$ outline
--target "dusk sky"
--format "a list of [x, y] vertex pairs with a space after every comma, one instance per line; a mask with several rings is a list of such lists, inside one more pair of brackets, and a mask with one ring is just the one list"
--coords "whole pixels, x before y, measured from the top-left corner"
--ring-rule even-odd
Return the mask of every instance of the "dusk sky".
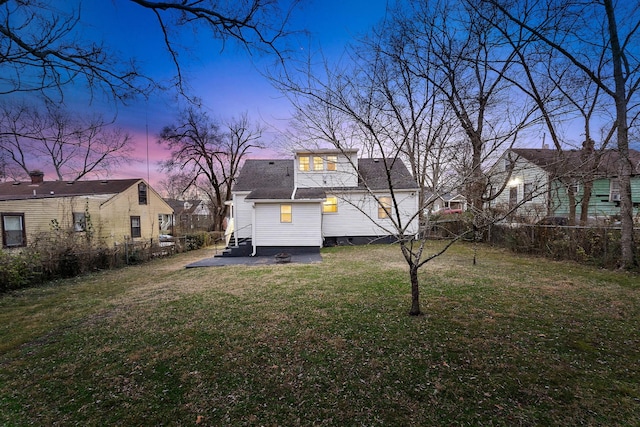
[[[286, 128], [290, 113], [288, 104], [260, 72], [274, 60], [263, 55], [251, 55], [245, 50], [230, 42], [222, 51], [220, 42], [200, 33], [196, 39], [187, 32], [184, 36], [185, 49], [181, 51], [180, 64], [192, 89], [190, 93], [201, 98], [208, 112], [213, 118], [228, 119], [246, 111], [252, 121], [260, 121], [268, 130], [264, 136], [264, 142], [269, 143], [279, 129]], [[157, 22], [152, 12], [127, 1], [116, 0], [112, 1], [86, 1], [82, 3], [81, 23], [89, 37], [105, 40], [105, 44], [118, 51], [125, 57], [135, 57], [142, 69], [157, 80], [167, 82], [175, 75], [175, 69], [166, 50]], [[331, 59], [338, 59], [347, 44], [366, 32], [384, 17], [388, 0], [345, 1], [333, 0], [302, 1], [294, 13], [290, 25], [290, 30], [309, 31], [310, 43], [299, 36], [301, 49], [320, 49]], [[147, 177], [146, 151], [148, 140], [150, 182], [153, 186], [159, 179], [157, 163], [169, 156], [156, 142], [158, 134], [163, 126], [173, 123], [179, 109], [172, 93], [154, 95], [148, 102], [142, 100], [125, 107], [118, 107], [118, 124], [127, 129], [136, 141], [136, 162], [124, 167], [111, 177]], [[66, 98], [69, 105], [87, 108], [82, 93], [77, 92], [74, 99]], [[103, 109], [110, 115], [115, 109], [94, 99], [90, 108]], [[273, 156], [275, 152], [265, 150], [265, 153], [253, 152], [255, 157]]]

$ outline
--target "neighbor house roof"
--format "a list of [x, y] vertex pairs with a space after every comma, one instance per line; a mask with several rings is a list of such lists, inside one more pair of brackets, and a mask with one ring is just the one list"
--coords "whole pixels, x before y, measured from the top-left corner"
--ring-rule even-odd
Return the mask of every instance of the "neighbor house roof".
[[[582, 150], [568, 150], [560, 152], [554, 149], [531, 149], [515, 148], [510, 151], [553, 174], [577, 174], [588, 172], [588, 155]], [[597, 164], [595, 170], [598, 175], [605, 176], [617, 176], [619, 172], [619, 166], [621, 159], [618, 151], [610, 149], [595, 153], [600, 156]], [[640, 152], [630, 149], [629, 152], [634, 169], [634, 174], [640, 174]]]
[[98, 195], [111, 194], [117, 194], [138, 183], [141, 179], [119, 179], [115, 180], [99, 180], [77, 181], [46, 181], [35, 184], [31, 182], [12, 182], [0, 183], [0, 200], [20, 200], [63, 197]]
[[[181, 200], [169, 198], [164, 199], [174, 211], [174, 213], [179, 214], [193, 214], [194, 212], [203, 201], [197, 199], [185, 200]], [[188, 208], [185, 208], [185, 203], [188, 203]]]
[[[252, 159], [246, 161], [234, 185], [234, 191], [249, 191], [248, 199], [290, 199], [294, 193], [294, 160], [260, 160]], [[419, 189], [417, 184], [402, 161], [398, 160], [394, 162], [388, 159], [376, 159], [367, 158], [357, 160], [360, 174], [358, 186], [353, 189], [363, 190], [367, 187], [372, 190], [384, 190], [389, 188], [386, 170], [387, 164], [390, 169], [392, 184], [395, 189]], [[299, 188], [295, 190], [294, 200], [313, 199], [321, 199], [326, 197], [325, 191], [330, 188], [319, 187], [317, 188]], [[341, 189], [346, 190], [350, 188], [346, 187]]]

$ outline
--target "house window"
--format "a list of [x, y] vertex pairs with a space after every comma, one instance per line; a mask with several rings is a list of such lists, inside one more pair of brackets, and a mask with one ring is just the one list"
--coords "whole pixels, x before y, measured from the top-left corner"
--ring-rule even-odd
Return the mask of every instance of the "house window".
[[300, 157], [299, 160], [299, 170], [302, 171], [309, 171], [310, 169], [310, 158], [306, 156], [304, 157]]
[[336, 171], [337, 169], [337, 156], [333, 155], [329, 155], [328, 157], [327, 155], [327, 171]]
[[140, 238], [141, 236], [141, 221], [139, 216], [132, 216], [130, 217], [131, 227], [131, 237], [134, 238]]
[[379, 197], [378, 202], [379, 202], [378, 213], [378, 218], [381, 219], [385, 219], [389, 217], [391, 210], [391, 198], [387, 196], [383, 196], [385, 197]]
[[333, 196], [328, 196], [324, 202], [323, 203], [322, 212], [325, 213], [336, 213], [338, 210], [338, 201], [337, 197]]
[[506, 157], [504, 160], [504, 171], [506, 172], [512, 170], [514, 166], [514, 162], [510, 157]]
[[146, 205], [147, 203], [147, 185], [142, 182], [138, 184], [138, 190], [139, 204], [142, 205]]
[[292, 205], [290, 204], [281, 204], [280, 207], [280, 222], [283, 223], [291, 223], [292, 221]]
[[324, 163], [323, 158], [318, 156], [314, 156], [313, 159], [313, 170], [316, 171], [323, 171], [324, 167]]
[[26, 239], [24, 223], [24, 214], [2, 214], [3, 240], [3, 247], [21, 247], [26, 245]]
[[517, 185], [509, 188], [509, 209], [513, 209], [517, 206], [518, 200], [518, 189]]
[[571, 191], [574, 195], [578, 195], [580, 190], [580, 185], [578, 182], [574, 181], [569, 184], [569, 189], [568, 187], [567, 192]]
[[616, 179], [611, 179], [610, 182], [610, 197], [609, 201], [612, 202], [619, 202], [620, 200], [620, 184], [618, 180]]
[[84, 212], [73, 212], [73, 227], [75, 232], [81, 232], [86, 231], [86, 216]]
[[534, 188], [533, 183], [525, 183], [524, 186], [524, 196], [525, 200], [530, 200], [533, 198], [533, 194]]

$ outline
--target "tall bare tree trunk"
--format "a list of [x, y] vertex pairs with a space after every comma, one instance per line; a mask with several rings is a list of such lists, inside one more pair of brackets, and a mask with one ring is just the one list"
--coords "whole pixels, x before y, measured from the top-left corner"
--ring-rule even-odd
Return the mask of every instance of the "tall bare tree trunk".
[[417, 316], [421, 314], [420, 308], [419, 295], [419, 281], [418, 276], [419, 264], [411, 264], [410, 268], [411, 293], [412, 297], [411, 308], [409, 314], [413, 316]]
[[607, 16], [614, 72], [615, 90], [615, 98], [618, 149], [620, 157], [619, 176], [621, 207], [621, 238], [620, 242], [622, 255], [621, 263], [623, 268], [631, 268], [636, 264], [635, 255], [635, 247], [633, 231], [633, 208], [631, 194], [631, 182], [632, 166], [629, 156], [629, 151], [626, 90], [623, 69], [623, 52], [620, 44], [612, 0], [603, 0]]

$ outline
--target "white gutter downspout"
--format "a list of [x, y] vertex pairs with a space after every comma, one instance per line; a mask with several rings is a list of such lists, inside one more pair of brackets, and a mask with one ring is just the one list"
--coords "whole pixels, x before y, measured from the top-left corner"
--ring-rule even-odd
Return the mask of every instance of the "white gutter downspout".
[[256, 240], [256, 235], [255, 235], [257, 227], [255, 222], [256, 220], [256, 206], [255, 202], [253, 203], [252, 204], [252, 225], [251, 229], [252, 241], [252, 248], [253, 248], [252, 252], [251, 257], [256, 256], [257, 251]]
[[235, 217], [236, 213], [236, 205], [237, 207], [236, 200], [236, 196], [235, 192], [232, 196], [231, 216], [234, 220], [234, 229], [235, 227], [234, 237], [235, 245], [237, 248], [238, 244], [238, 239], [239, 223], [238, 225]]

